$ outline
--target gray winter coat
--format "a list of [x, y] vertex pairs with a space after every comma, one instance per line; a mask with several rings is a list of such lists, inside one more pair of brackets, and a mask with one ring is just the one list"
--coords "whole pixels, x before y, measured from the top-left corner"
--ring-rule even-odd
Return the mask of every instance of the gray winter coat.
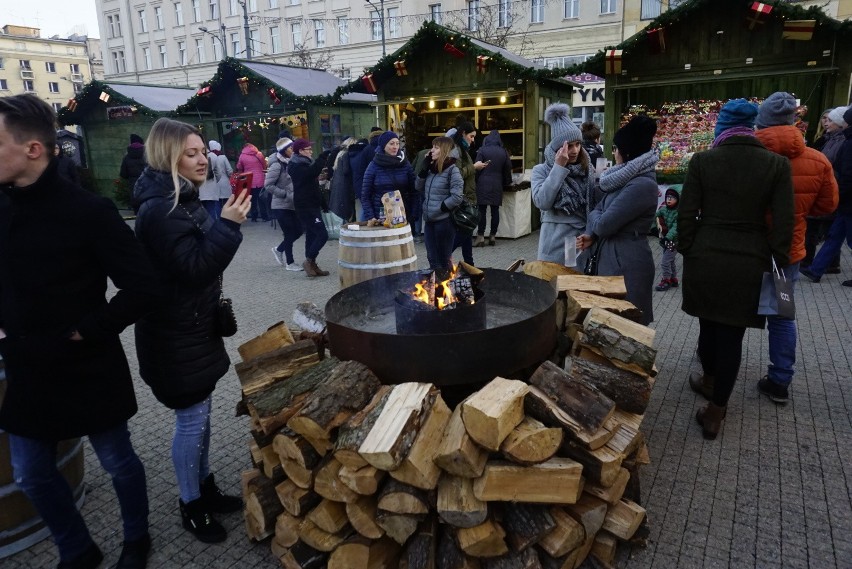
[[[456, 164], [445, 167], [439, 174], [431, 170], [426, 178], [417, 177], [415, 183], [416, 190], [423, 193], [423, 220], [427, 222], [434, 222], [447, 218], [450, 211], [460, 205], [463, 199], [464, 181]], [[444, 203], [446, 212], [440, 207]]]
[[229, 178], [233, 172], [233, 168], [225, 155], [217, 155], [214, 153], [210, 153], [209, 158], [213, 163], [214, 178], [219, 191], [219, 199], [227, 199], [231, 196], [232, 192]]
[[265, 189], [272, 194], [271, 209], [278, 209], [295, 210], [293, 202], [293, 185], [292, 180], [287, 172], [287, 166], [290, 160], [282, 157], [277, 153], [269, 159], [269, 167], [265, 176], [264, 185]]

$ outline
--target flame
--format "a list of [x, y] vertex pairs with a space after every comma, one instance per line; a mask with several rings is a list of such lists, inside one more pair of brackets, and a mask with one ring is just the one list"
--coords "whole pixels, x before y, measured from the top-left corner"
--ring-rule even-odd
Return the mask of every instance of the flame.
[[[457, 275], [458, 266], [454, 266], [447, 279], [435, 284], [434, 299], [434, 305], [440, 310], [450, 307], [459, 302], [458, 297], [453, 293], [449, 284]], [[432, 305], [431, 297], [427, 287], [432, 283], [427, 279], [413, 285], [415, 289], [409, 292], [411, 298], [417, 301], [428, 305]]]
[[427, 281], [423, 281], [423, 282], [415, 284], [415, 289], [411, 292], [411, 296], [416, 300], [425, 304], [429, 304], [429, 295], [424, 285]]

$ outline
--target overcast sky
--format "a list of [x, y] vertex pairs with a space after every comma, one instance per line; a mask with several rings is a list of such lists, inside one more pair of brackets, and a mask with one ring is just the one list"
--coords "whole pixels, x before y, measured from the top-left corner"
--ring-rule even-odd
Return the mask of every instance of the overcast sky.
[[84, 34], [94, 38], [100, 38], [95, 0], [0, 0], [0, 27], [8, 24], [13, 25], [22, 25], [41, 28], [41, 37], [49, 38], [54, 35], [65, 37], [73, 33]]

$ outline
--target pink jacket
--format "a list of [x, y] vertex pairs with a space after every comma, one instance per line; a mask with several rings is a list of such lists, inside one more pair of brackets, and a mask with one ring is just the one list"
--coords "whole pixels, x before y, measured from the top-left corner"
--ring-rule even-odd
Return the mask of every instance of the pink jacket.
[[252, 172], [252, 188], [262, 188], [264, 184], [266, 164], [266, 160], [262, 153], [253, 144], [246, 144], [243, 149], [239, 157], [236, 167], [237, 172]]

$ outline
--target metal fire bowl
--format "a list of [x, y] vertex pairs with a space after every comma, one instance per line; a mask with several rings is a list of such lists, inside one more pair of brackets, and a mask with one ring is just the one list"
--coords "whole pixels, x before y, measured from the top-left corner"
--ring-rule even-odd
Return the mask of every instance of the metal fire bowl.
[[394, 295], [398, 289], [407, 290], [422, 278], [422, 273], [415, 271], [384, 276], [365, 281], [341, 290], [327, 301], [325, 310], [331, 354], [340, 359], [359, 361], [371, 369], [384, 384], [418, 381], [450, 386], [486, 382], [499, 375], [505, 377], [536, 365], [548, 358], [556, 346], [556, 291], [550, 283], [524, 274], [495, 269], [484, 269], [485, 277], [480, 286], [487, 296], [487, 328], [478, 331], [462, 332], [445, 331], [431, 334], [396, 334]]

